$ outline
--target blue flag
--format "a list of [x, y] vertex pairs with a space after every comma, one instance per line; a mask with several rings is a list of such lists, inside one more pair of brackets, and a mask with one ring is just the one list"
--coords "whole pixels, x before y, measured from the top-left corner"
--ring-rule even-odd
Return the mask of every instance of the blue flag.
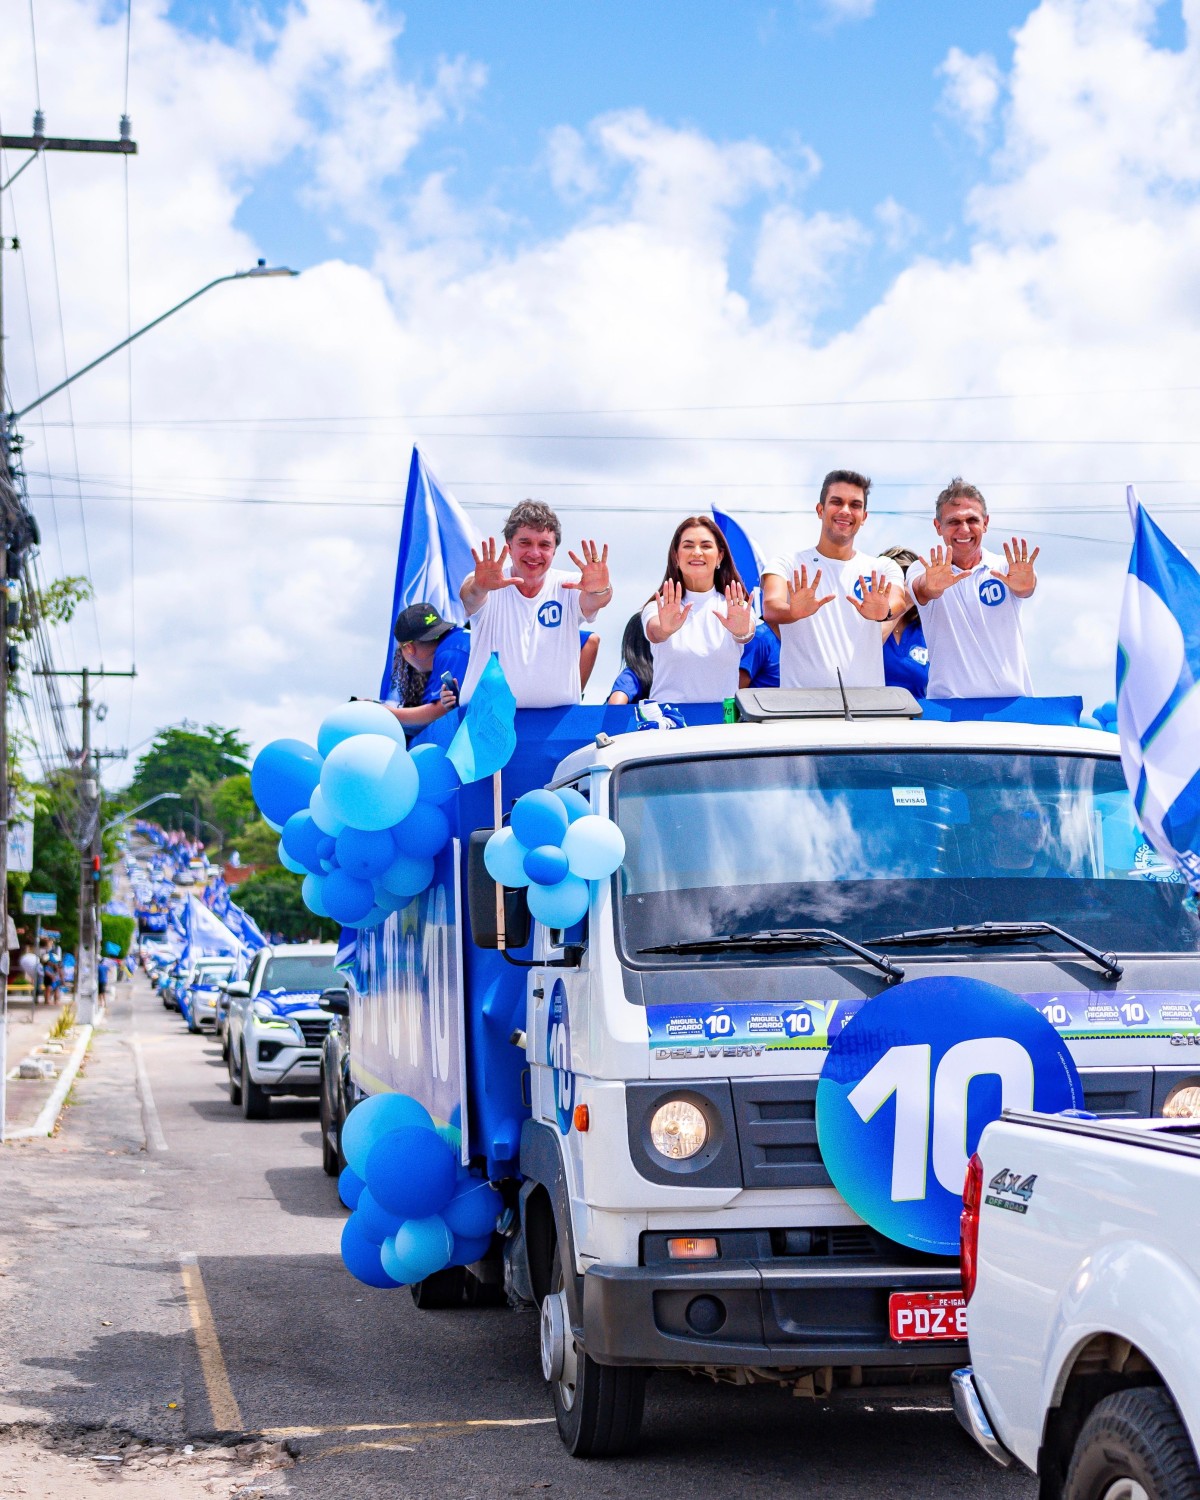
[[503, 767], [511, 757], [516, 745], [515, 719], [516, 701], [502, 669], [498, 654], [493, 652], [482, 671], [464, 715], [446, 754], [464, 784], [485, 778]]
[[725, 537], [732, 557], [749, 595], [759, 588], [764, 559], [759, 549], [752, 539], [734, 519], [713, 506], [712, 515]]
[[1127, 491], [1134, 527], [1134, 540], [1122, 606], [1117, 653], [1117, 720], [1125, 775], [1142, 830], [1155, 849], [1182, 872], [1193, 888], [1200, 889], [1200, 573], [1148, 515], [1131, 485]]
[[457, 502], [442, 489], [415, 445], [411, 460], [400, 539], [389, 628], [389, 644], [379, 697], [386, 700], [391, 689], [394, 649], [390, 630], [401, 609], [414, 603], [429, 602], [443, 618], [464, 626], [467, 616], [457, 593], [465, 577], [473, 571], [472, 547], [478, 537]]

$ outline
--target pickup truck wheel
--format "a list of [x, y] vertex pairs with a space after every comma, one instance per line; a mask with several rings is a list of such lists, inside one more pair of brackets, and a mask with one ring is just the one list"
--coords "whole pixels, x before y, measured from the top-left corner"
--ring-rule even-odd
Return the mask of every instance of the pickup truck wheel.
[[463, 1306], [465, 1283], [465, 1272], [463, 1266], [447, 1268], [411, 1285], [410, 1290], [414, 1304], [419, 1310], [444, 1310]]
[[1163, 1387], [1137, 1387], [1115, 1393], [1098, 1403], [1086, 1420], [1074, 1448], [1064, 1491], [1064, 1500], [1200, 1500], [1200, 1473], [1189, 1435], [1170, 1395]]
[[320, 1097], [320, 1123], [322, 1158], [322, 1168], [327, 1175], [335, 1177], [339, 1175], [339, 1152], [336, 1146], [331, 1146], [329, 1138], [332, 1127], [329, 1117], [327, 1093], [324, 1079], [322, 1079], [322, 1087]]
[[235, 1064], [232, 1050], [227, 1048], [225, 1055], [229, 1081], [229, 1101], [235, 1107], [239, 1107], [242, 1102], [242, 1089], [240, 1077], [235, 1071]]
[[575, 1341], [570, 1325], [560, 1247], [556, 1246], [551, 1275], [551, 1288], [542, 1305], [541, 1340], [543, 1374], [551, 1386], [557, 1425], [562, 1441], [572, 1456], [580, 1458], [614, 1456], [631, 1452], [639, 1439], [643, 1413], [646, 1372], [642, 1368], [598, 1365]]
[[269, 1097], [261, 1087], [255, 1083], [250, 1074], [243, 1045], [240, 1054], [240, 1066], [242, 1108], [243, 1118], [247, 1120], [266, 1120], [269, 1114]]

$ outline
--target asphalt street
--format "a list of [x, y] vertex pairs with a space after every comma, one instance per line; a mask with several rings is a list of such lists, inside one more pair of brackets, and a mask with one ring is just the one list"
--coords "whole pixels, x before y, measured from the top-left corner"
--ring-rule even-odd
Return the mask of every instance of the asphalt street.
[[248, 1123], [228, 1103], [225, 1069], [215, 1040], [190, 1036], [140, 980], [119, 990], [55, 1139], [3, 1148], [0, 1168], [0, 1423], [23, 1424], [52, 1438], [99, 1426], [178, 1446], [216, 1431], [258, 1434], [289, 1447], [297, 1462], [277, 1475], [269, 1492], [304, 1497], [460, 1497], [652, 1495], [703, 1500], [708, 1496], [985, 1497], [1031, 1500], [1034, 1480], [995, 1468], [961, 1433], [948, 1409], [920, 1404], [826, 1407], [768, 1388], [737, 1389], [669, 1373], [649, 1383], [643, 1443], [637, 1456], [615, 1461], [573, 1461], [560, 1446], [538, 1364], [535, 1314], [501, 1309], [419, 1312], [405, 1291], [378, 1292], [355, 1283], [342, 1268], [337, 1243], [344, 1216], [333, 1182], [321, 1171], [316, 1103], [275, 1101], [268, 1121]]

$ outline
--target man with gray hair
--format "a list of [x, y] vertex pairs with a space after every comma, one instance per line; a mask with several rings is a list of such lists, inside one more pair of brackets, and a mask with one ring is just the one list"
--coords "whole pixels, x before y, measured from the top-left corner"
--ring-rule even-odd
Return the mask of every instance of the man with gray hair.
[[526, 500], [512, 509], [504, 528], [504, 546], [498, 556], [495, 538], [488, 538], [478, 553], [472, 549], [475, 567], [459, 591], [471, 623], [469, 661], [459, 699], [467, 703], [492, 652], [496, 652], [519, 707], [556, 707], [580, 702], [580, 621], [592, 621], [612, 597], [605, 544], [602, 553], [593, 540], [581, 543], [581, 556], [567, 553], [579, 571], [578, 579], [551, 566], [561, 538], [561, 527], [554, 511], [541, 502]]
[[986, 500], [978, 488], [955, 476], [937, 498], [934, 526], [944, 545], [935, 547], [908, 568], [905, 584], [917, 605], [929, 653], [929, 698], [993, 698], [1031, 695], [1032, 687], [1021, 622], [1021, 607], [1037, 588], [1034, 565], [1040, 549], [1029, 550], [1026, 539], [1014, 537], [1003, 544], [1004, 558], [982, 547], [989, 522]]

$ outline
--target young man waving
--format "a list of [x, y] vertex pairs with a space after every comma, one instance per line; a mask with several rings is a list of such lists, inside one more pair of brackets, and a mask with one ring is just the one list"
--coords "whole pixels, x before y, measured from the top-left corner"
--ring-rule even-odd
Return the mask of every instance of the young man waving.
[[496, 540], [489, 538], [474, 555], [475, 569], [465, 580], [459, 593], [471, 620], [469, 661], [459, 700], [467, 703], [492, 652], [496, 651], [519, 708], [556, 707], [580, 702], [580, 620], [591, 622], [612, 597], [605, 544], [602, 553], [593, 540], [581, 543], [582, 557], [568, 553], [580, 574], [576, 578], [551, 566], [562, 535], [558, 518], [548, 506], [528, 499], [515, 507], [504, 524], [504, 547], [497, 556]]

